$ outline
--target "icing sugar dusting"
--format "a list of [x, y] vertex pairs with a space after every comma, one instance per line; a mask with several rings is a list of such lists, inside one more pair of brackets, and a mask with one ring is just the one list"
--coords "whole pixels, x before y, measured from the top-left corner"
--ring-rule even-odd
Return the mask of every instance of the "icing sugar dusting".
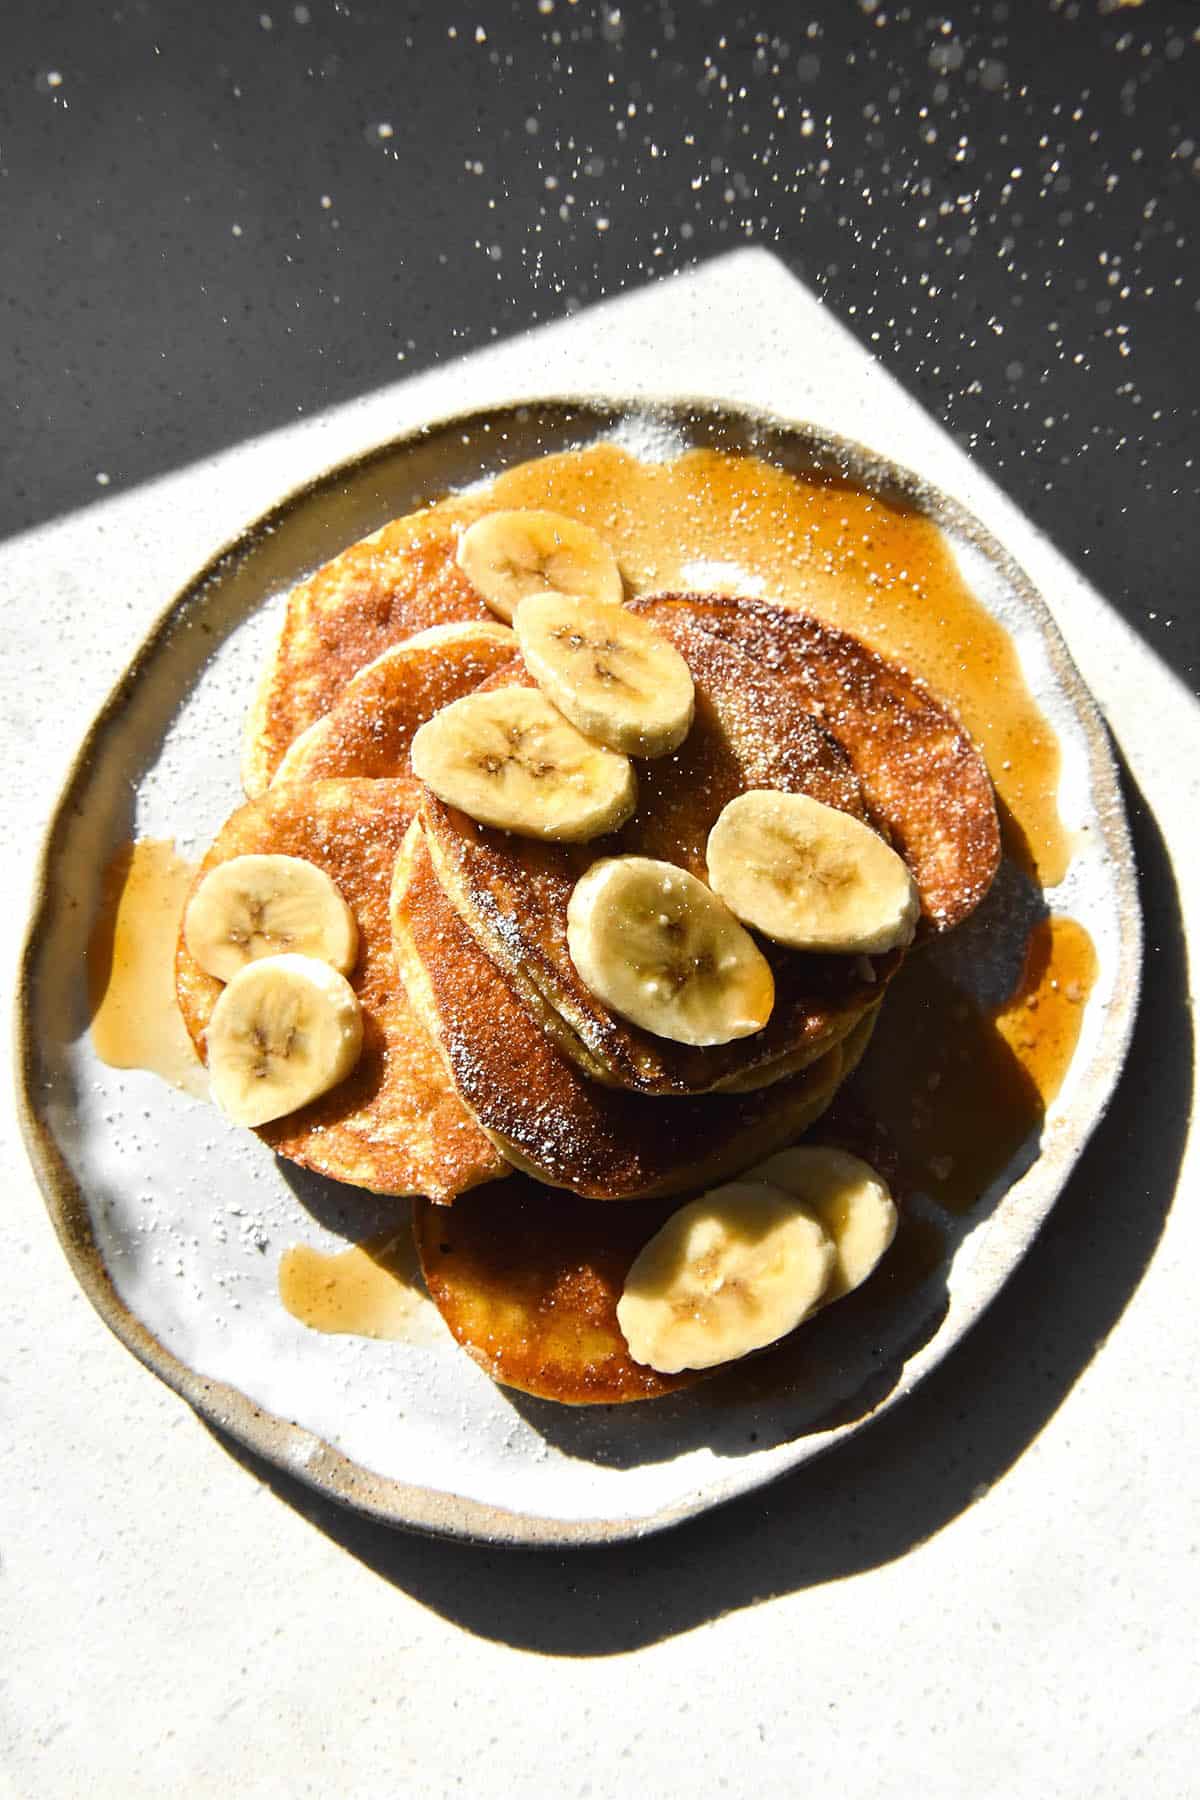
[[678, 426], [647, 413], [632, 413], [626, 417], [616, 429], [605, 435], [603, 441], [632, 455], [640, 461], [650, 463], [664, 463], [672, 461], [684, 454], [690, 446], [683, 432]]
[[705, 558], [699, 558], [682, 564], [680, 573], [687, 586], [695, 591], [721, 593], [762, 599], [766, 594], [766, 583], [764, 577], [750, 572], [736, 563]]

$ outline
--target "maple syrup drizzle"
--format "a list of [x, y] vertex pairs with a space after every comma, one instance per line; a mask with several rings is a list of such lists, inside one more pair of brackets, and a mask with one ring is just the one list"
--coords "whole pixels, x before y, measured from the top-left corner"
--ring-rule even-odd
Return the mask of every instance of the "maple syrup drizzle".
[[1058, 815], [1059, 748], [1055, 734], [1030, 695], [1011, 638], [968, 589], [940, 529], [919, 511], [842, 482], [798, 475], [745, 456], [695, 449], [670, 462], [644, 463], [610, 444], [527, 462], [500, 475], [488, 491], [442, 502], [437, 511], [465, 521], [497, 506], [556, 508], [584, 520], [609, 541], [635, 591], [744, 591], [800, 607], [907, 665], [953, 706], [980, 746], [1010, 823], [1005, 849], [1045, 887], [1065, 876], [1073, 844]]
[[99, 1059], [114, 1068], [146, 1070], [197, 1098], [207, 1096], [208, 1082], [179, 1013], [175, 990], [175, 956], [180, 920], [196, 867], [178, 855], [171, 840], [144, 839], [118, 848], [102, 876], [100, 906], [88, 942], [86, 959], [92, 1044]]
[[1098, 975], [1098, 959], [1093, 942], [1083, 926], [1066, 915], [1055, 915], [1038, 921], [1030, 933], [1019, 983], [1012, 997], [996, 1015], [996, 1027], [1033, 1081], [1045, 1106], [1057, 1095], [1069, 1068], [1080, 1033], [1085, 1003]]
[[445, 1343], [447, 1330], [420, 1283], [419, 1265], [407, 1221], [403, 1229], [329, 1255], [302, 1244], [285, 1251], [278, 1270], [279, 1295], [286, 1310], [307, 1327], [325, 1333], [354, 1335], [419, 1344]]

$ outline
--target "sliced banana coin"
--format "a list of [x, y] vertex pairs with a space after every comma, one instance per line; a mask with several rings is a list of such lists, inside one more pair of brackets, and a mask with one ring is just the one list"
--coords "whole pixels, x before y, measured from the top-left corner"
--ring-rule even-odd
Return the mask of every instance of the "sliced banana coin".
[[665, 1373], [708, 1368], [765, 1347], [792, 1331], [821, 1301], [835, 1264], [834, 1242], [816, 1218], [779, 1189], [763, 1182], [736, 1182], [713, 1190], [678, 1210], [640, 1252], [630, 1270], [615, 1312], [633, 1359]]
[[554, 705], [586, 735], [612, 749], [645, 758], [674, 751], [686, 738], [694, 714], [694, 688], [688, 665], [676, 648], [649, 624], [620, 605], [546, 591], [523, 600], [514, 615], [514, 626], [528, 670]]
[[876, 832], [850, 815], [801, 794], [756, 789], [729, 802], [714, 824], [706, 845], [710, 884], [736, 915], [774, 940], [797, 949], [837, 953], [880, 953], [911, 942], [921, 907], [917, 887], [905, 863]]
[[648, 1031], [673, 1041], [698, 1046], [718, 1044], [754, 1034], [766, 1024], [774, 1004], [774, 980], [769, 963], [727, 908], [697, 877], [669, 863], [637, 856], [600, 859], [576, 884], [568, 905], [568, 951], [585, 984], [606, 1006]]
[[589, 741], [534, 688], [510, 687], [469, 694], [444, 708], [416, 732], [411, 745], [411, 762], [416, 775], [440, 798], [481, 823], [528, 836], [557, 841], [583, 841], [619, 827], [633, 812], [638, 794], [630, 760]]
[[551, 589], [567, 595], [583, 596], [620, 603], [624, 591], [620, 570], [611, 548], [594, 530], [570, 518], [551, 511], [515, 510], [486, 514], [464, 531], [457, 549], [457, 561], [486, 603], [505, 621], [511, 621], [517, 605], [529, 595]]
[[238, 1123], [255, 1127], [290, 1113], [327, 1092], [351, 1072], [362, 1049], [363, 1023], [358, 1000], [344, 976], [320, 959], [296, 954], [282, 954], [247, 964], [233, 977], [217, 999], [205, 1033], [212, 1094], [223, 1110]]
[[818, 1218], [833, 1240], [837, 1256], [823, 1304], [851, 1292], [869, 1276], [892, 1243], [897, 1230], [898, 1212], [886, 1183], [871, 1166], [850, 1153], [834, 1147], [805, 1145], [778, 1152], [747, 1173], [747, 1180], [762, 1180], [782, 1190]]
[[317, 958], [345, 974], [353, 967], [359, 946], [355, 918], [327, 872], [304, 859], [280, 854], [246, 854], [218, 863], [201, 881], [186, 907], [183, 930], [187, 950], [204, 971], [222, 981], [230, 981], [244, 966], [260, 958], [289, 952]]

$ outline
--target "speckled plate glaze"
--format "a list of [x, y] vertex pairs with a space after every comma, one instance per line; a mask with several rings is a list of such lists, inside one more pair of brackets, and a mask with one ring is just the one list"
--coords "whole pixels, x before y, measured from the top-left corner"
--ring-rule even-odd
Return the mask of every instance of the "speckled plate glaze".
[[[960, 507], [910, 473], [821, 430], [708, 403], [554, 399], [442, 421], [333, 470], [289, 497], [224, 550], [167, 607], [86, 737], [50, 825], [22, 968], [18, 1012], [18, 1067], [25, 1134], [53, 1221], [82, 1287], [113, 1331], [207, 1420], [329, 1496], [392, 1524], [489, 1543], [585, 1544], [633, 1537], [661, 1529], [753, 1488], [815, 1456], [900, 1399], [951, 1350], [1024, 1255], [1112, 1094], [1132, 1029], [1142, 936], [1132, 856], [1106, 732], [1044, 604], [1006, 552]], [[416, 1343], [324, 1336], [299, 1325], [278, 1300], [278, 1257], [296, 1242], [331, 1250], [404, 1217], [408, 1202], [376, 1201], [279, 1164], [259, 1142], [147, 1073], [112, 1071], [94, 1057], [88, 1036], [84, 954], [106, 860], [129, 837], [174, 837], [185, 854], [198, 855], [238, 799], [240, 724], [286, 591], [300, 576], [388, 519], [535, 456], [613, 437], [643, 454], [668, 455], [695, 444], [755, 454], [795, 469], [833, 471], [923, 510], [947, 535], [969, 586], [1014, 635], [1031, 690], [1060, 734], [1060, 809], [1079, 844], [1065, 881], [1045, 897], [1090, 930], [1101, 965], [1068, 1078], [1040, 1128], [970, 1214], [953, 1221], [949, 1261], [863, 1330], [852, 1309], [831, 1309], [802, 1359], [789, 1345], [764, 1361], [752, 1386], [733, 1371], [682, 1396], [628, 1408], [562, 1409], [496, 1388], [434, 1323]]]

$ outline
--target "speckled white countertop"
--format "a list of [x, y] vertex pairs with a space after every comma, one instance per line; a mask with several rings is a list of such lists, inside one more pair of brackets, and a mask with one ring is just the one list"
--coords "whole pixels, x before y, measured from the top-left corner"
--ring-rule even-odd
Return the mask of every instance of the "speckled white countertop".
[[1184, 1146], [1192, 1067], [1185, 934], [1196, 943], [1200, 894], [1163, 846], [1187, 847], [1197, 817], [1200, 711], [1171, 675], [954, 445], [769, 256], [749, 251], [224, 454], [0, 547], [0, 600], [5, 616], [5, 979], [8, 1004], [35, 843], [74, 745], [155, 612], [216, 546], [295, 483], [368, 444], [455, 408], [555, 390], [706, 393], [821, 422], [921, 470], [981, 516], [1039, 584], [1108, 720], [1128, 769], [1147, 920], [1146, 990], [1131, 1065], [1115, 1105], [1032, 1254], [982, 1324], [916, 1396], [822, 1463], [673, 1534], [621, 1548], [565, 1554], [484, 1551], [395, 1535], [335, 1509], [261, 1466], [248, 1467], [107, 1334], [65, 1268], [7, 1108], [3, 1144], [3, 1400], [4, 1682], [0, 1694], [1, 1773], [14, 1795], [682, 1794], [783, 1795], [823, 1787], [857, 1796], [1182, 1796], [1195, 1791], [1198, 1446], [1195, 1155]]

